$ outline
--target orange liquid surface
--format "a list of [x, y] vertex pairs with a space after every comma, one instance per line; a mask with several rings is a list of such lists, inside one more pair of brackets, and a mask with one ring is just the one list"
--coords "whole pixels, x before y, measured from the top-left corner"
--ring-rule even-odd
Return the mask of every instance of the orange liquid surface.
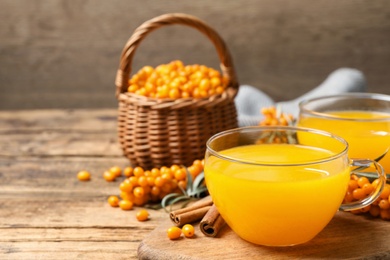
[[[384, 154], [390, 146], [390, 114], [384, 113], [364, 111], [338, 111], [336, 112], [326, 112], [330, 115], [336, 116], [340, 119], [319, 118], [311, 117], [304, 117], [299, 119], [298, 126], [320, 129], [333, 133], [342, 137], [349, 143], [349, 158], [367, 158], [374, 160]], [[390, 173], [390, 152], [388, 152], [386, 156], [378, 162], [385, 168], [386, 173]], [[343, 118], [354, 119], [385, 119], [378, 121], [364, 121], [343, 120]]]
[[333, 155], [330, 151], [317, 148], [297, 145], [279, 144], [264, 144], [243, 146], [221, 151], [223, 155], [257, 163], [266, 162], [280, 164], [280, 166], [263, 166], [239, 163], [211, 156], [206, 159], [205, 170], [206, 182], [212, 198], [221, 214], [231, 228], [242, 238], [256, 244], [275, 246], [283, 246], [303, 243], [311, 239], [325, 227], [337, 211], [344, 197], [349, 177], [349, 170], [348, 161], [345, 156], [322, 163], [309, 165], [287, 166], [292, 163], [312, 162]]

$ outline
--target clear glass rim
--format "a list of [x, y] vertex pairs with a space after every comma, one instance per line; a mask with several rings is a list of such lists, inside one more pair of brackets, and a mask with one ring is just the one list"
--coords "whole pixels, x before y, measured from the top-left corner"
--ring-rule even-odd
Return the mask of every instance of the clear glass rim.
[[390, 106], [390, 96], [385, 94], [369, 93], [353, 92], [351, 93], [347, 93], [336, 95], [331, 95], [323, 96], [301, 101], [299, 104], [299, 110], [301, 114], [305, 114], [314, 115], [314, 116], [324, 118], [336, 120], [350, 121], [365, 122], [375, 122], [386, 121], [390, 120], [390, 116], [381, 118], [366, 118], [362, 119], [354, 118], [342, 117], [334, 115], [331, 115], [325, 112], [319, 112], [312, 109], [307, 108], [307, 105], [323, 100], [332, 99], [344, 99], [344, 98], [360, 100], [375, 100], [389, 102]]
[[[349, 145], [346, 140], [341, 137], [325, 131], [321, 130], [314, 129], [302, 127], [290, 126], [248, 126], [246, 127], [241, 127], [223, 131], [212, 136], [206, 143], [206, 148], [209, 153], [221, 159], [236, 163], [243, 164], [258, 166], [262, 166], [273, 167], [277, 166], [280, 167], [313, 165], [328, 162], [336, 159], [347, 154]], [[287, 131], [304, 132], [309, 132], [314, 134], [318, 134], [324, 136], [335, 139], [344, 145], [344, 149], [341, 151], [333, 155], [316, 160], [305, 162], [290, 163], [286, 164], [282, 163], [276, 163], [256, 162], [244, 161], [238, 158], [223, 155], [211, 148], [211, 143], [215, 140], [223, 136], [226, 136], [233, 133], [246, 132], [278, 131], [277, 130]]]

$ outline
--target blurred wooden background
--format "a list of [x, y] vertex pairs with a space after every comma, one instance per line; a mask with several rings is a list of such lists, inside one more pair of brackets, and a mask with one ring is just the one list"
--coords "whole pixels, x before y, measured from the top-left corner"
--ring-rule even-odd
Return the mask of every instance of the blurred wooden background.
[[[97, 108], [116, 107], [114, 80], [122, 48], [136, 27], [147, 20], [164, 13], [182, 12], [198, 16], [219, 32], [226, 42], [232, 54], [240, 82], [260, 88], [276, 100], [289, 100], [306, 92], [319, 84], [334, 70], [341, 67], [349, 67], [361, 70], [367, 78], [369, 91], [390, 94], [390, 0], [344, 0], [302, 0], [298, 1], [282, 0], [200, 0], [196, 1], [116, 0], [0, 0], [0, 109], [67, 108]], [[193, 29], [181, 26], [168, 26], [154, 32], [140, 45], [132, 65], [135, 70], [145, 65], [156, 65], [180, 58], [186, 63], [199, 63], [218, 68], [218, 59], [213, 47], [204, 36]]]

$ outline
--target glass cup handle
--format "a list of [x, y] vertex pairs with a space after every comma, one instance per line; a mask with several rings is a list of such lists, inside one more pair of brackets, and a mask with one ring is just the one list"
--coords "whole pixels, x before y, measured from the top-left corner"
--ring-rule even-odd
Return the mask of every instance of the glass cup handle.
[[[378, 185], [374, 191], [367, 197], [361, 200], [349, 203], [343, 204], [341, 205], [339, 209], [343, 211], [350, 211], [360, 209], [371, 204], [372, 203], [379, 197], [385, 185], [386, 181], [386, 176], [385, 172], [383, 168], [380, 164], [375, 161], [367, 159], [352, 159], [352, 161], [351, 166], [364, 167], [369, 167], [372, 163], [374, 166], [379, 180]], [[359, 170], [353, 170], [355, 171], [351, 171], [351, 175], [354, 172], [359, 172]]]

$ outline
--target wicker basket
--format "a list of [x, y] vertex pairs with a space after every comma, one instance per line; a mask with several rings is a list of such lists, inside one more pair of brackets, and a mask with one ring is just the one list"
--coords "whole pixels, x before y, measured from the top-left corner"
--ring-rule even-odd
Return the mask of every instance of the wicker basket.
[[[218, 34], [206, 24], [197, 18], [186, 14], [173, 13], [162, 15], [145, 22], [137, 28], [126, 44], [122, 52], [119, 67], [116, 78], [116, 94], [119, 103], [118, 126], [119, 141], [125, 155], [133, 166], [141, 166], [147, 169], [175, 164], [188, 166], [196, 159], [203, 159], [208, 138], [220, 131], [237, 127], [237, 114], [234, 99], [238, 90], [238, 83], [230, 54], [224, 42]], [[194, 28], [205, 34], [214, 45], [218, 53], [222, 74], [230, 80], [224, 93], [201, 99], [188, 98], [174, 99], [159, 99], [146, 97], [126, 92], [131, 71], [131, 63], [136, 49], [142, 40], [151, 32], [161, 27], [175, 24], [186, 25]]]

